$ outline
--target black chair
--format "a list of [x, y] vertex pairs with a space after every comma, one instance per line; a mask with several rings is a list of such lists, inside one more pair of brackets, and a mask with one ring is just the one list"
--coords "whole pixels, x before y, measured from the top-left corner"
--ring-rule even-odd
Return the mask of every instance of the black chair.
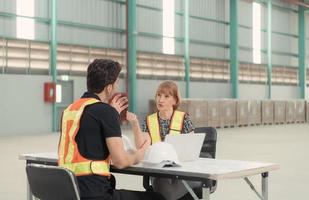
[[41, 200], [80, 200], [80, 196], [77, 181], [75, 175], [71, 171], [64, 168], [59, 167], [55, 166], [49, 166], [34, 164], [30, 164], [26, 166], [26, 171], [28, 180], [30, 187], [31, 193], [32, 191], [33, 196]]
[[[194, 133], [204, 133], [206, 134], [200, 154], [201, 159], [202, 158], [215, 158], [216, 154], [216, 152], [217, 132], [215, 128], [211, 127], [196, 127], [194, 131]], [[217, 185], [217, 181], [213, 180], [208, 180], [208, 181], [201, 183], [201, 186], [193, 189], [197, 196], [201, 199], [202, 199], [202, 191], [203, 187], [205, 188], [209, 188], [211, 194], [212, 193], [216, 190]], [[146, 191], [153, 191], [153, 189], [151, 185], [150, 186], [149, 176], [144, 176], [143, 179], [143, 187], [144, 187]], [[189, 193], [180, 199], [190, 199], [192, 198], [190, 194]]]
[[[201, 151], [200, 156], [202, 158], [215, 158], [216, 156], [216, 148], [217, 136], [217, 132], [215, 128], [211, 127], [196, 127], [194, 131], [194, 133], [204, 133], [206, 134]], [[205, 182], [204, 182], [202, 186], [203, 187], [208, 188], [210, 189], [210, 193], [213, 193], [216, 189], [217, 185], [217, 181], [213, 180], [209, 180]]]

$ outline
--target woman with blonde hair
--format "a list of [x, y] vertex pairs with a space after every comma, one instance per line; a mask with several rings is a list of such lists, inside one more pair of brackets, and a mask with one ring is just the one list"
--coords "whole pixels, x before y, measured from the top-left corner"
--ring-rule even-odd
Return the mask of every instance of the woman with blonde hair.
[[[158, 111], [154, 113], [147, 116], [143, 123], [141, 127], [141, 132], [148, 132], [149, 136], [148, 141], [150, 138], [152, 144], [159, 142], [164, 141], [166, 134], [174, 134], [172, 135], [180, 134], [186, 134], [191, 132], [195, 129], [189, 115], [182, 111], [177, 110], [180, 104], [181, 100], [178, 88], [175, 82], [171, 81], [163, 81], [158, 87], [155, 96], [155, 100]], [[180, 180], [164, 178], [152, 178], [152, 184], [154, 191], [161, 193], [167, 200], [174, 200], [179, 199], [185, 195], [187, 191], [183, 184]], [[193, 189], [197, 185], [201, 184], [194, 182], [189, 182], [189, 184]]]
[[[194, 127], [190, 117], [187, 113], [177, 110], [180, 104], [181, 100], [180, 94], [177, 86], [175, 82], [171, 81], [163, 81], [158, 87], [155, 96], [155, 100], [158, 111], [146, 117], [146, 118], [141, 128], [143, 132], [148, 132], [152, 140], [152, 144], [159, 141], [164, 141], [166, 134], [177, 134], [179, 133], [184, 134], [192, 132], [194, 129]], [[159, 130], [159, 134], [154, 130]], [[159, 127], [155, 127], [157, 124]]]

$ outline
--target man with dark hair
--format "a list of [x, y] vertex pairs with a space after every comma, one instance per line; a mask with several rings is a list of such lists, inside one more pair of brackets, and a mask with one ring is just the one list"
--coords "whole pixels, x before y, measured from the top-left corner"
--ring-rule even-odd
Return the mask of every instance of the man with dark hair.
[[[58, 152], [59, 159], [58, 164], [74, 172], [77, 177], [81, 198], [85, 200], [145, 200], [150, 199], [157, 200], [164, 199], [160, 194], [152, 192], [147, 192], [123, 190], [115, 190], [115, 181], [110, 173], [110, 161], [117, 168], [124, 168], [142, 161], [147, 145], [147, 141], [140, 136], [136, 151], [128, 153], [124, 149], [121, 133], [119, 113], [127, 108], [127, 98], [116, 95], [108, 105], [108, 101], [117, 90], [118, 82], [118, 78], [121, 68], [119, 63], [111, 60], [101, 59], [96, 59], [88, 66], [87, 75], [87, 90], [80, 99], [68, 106], [63, 113], [61, 125], [61, 134]], [[137, 119], [133, 113], [127, 112], [127, 118], [129, 122], [135, 122]]]

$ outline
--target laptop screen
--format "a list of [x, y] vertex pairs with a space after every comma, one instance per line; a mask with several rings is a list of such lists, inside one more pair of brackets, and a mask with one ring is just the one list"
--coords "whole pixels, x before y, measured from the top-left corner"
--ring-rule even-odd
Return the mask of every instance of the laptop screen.
[[205, 137], [205, 133], [198, 134], [189, 133], [189, 134], [166, 135], [165, 141], [173, 146], [178, 156], [178, 159], [182, 162], [187, 161], [191, 161], [195, 160], [199, 158], [200, 153], [203, 143]]

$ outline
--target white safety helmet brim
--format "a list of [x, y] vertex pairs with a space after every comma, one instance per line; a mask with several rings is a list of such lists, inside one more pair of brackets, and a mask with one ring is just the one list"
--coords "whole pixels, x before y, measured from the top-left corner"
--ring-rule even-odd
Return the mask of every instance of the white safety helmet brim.
[[175, 150], [171, 144], [164, 142], [158, 142], [152, 145], [146, 150], [145, 155], [143, 162], [147, 163], [151, 163], [156, 164], [160, 163], [163, 161], [171, 161], [177, 163], [179, 163], [178, 156]]

